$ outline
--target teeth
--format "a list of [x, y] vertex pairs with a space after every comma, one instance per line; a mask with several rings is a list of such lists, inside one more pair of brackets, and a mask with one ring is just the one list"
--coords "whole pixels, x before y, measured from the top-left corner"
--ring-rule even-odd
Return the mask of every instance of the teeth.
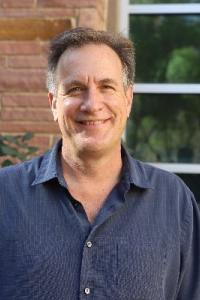
[[102, 120], [97, 120], [95, 121], [82, 121], [81, 123], [85, 124], [86, 125], [98, 125], [104, 123], [104, 121]]

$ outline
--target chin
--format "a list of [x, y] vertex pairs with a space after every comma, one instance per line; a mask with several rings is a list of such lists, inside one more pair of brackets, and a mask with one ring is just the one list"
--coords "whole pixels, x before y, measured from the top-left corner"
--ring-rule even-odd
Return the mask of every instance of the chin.
[[100, 156], [115, 149], [118, 145], [118, 143], [112, 143], [110, 139], [109, 140], [93, 139], [89, 139], [80, 141], [79, 142], [77, 149], [79, 149], [78, 152], [83, 154], [95, 155]]
[[81, 152], [96, 153], [100, 151], [101, 151], [106, 148], [104, 145], [97, 143], [93, 144], [95, 143], [86, 143], [79, 145], [79, 147], [78, 147], [80, 151]]

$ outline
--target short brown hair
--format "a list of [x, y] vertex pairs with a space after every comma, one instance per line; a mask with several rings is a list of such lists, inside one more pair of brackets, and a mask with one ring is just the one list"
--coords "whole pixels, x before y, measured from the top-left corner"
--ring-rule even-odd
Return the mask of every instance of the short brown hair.
[[135, 69], [135, 56], [133, 43], [131, 41], [120, 34], [116, 34], [103, 31], [99, 31], [89, 28], [78, 27], [78, 28], [73, 29], [62, 33], [57, 36], [51, 41], [48, 62], [47, 83], [47, 87], [50, 92], [55, 93], [56, 89], [56, 80], [55, 75], [58, 62], [61, 56], [65, 50], [72, 48], [80, 48], [85, 45], [90, 44], [104, 44], [108, 46], [116, 52], [121, 61], [126, 80], [127, 85], [134, 83]]

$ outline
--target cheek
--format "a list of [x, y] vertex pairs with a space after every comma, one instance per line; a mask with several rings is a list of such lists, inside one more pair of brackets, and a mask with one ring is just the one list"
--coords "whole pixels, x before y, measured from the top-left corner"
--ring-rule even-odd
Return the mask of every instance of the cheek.
[[132, 106], [132, 103], [127, 101], [127, 99], [124, 104], [126, 117], [128, 118], [130, 114]]
[[64, 99], [63, 104], [63, 105], [62, 109], [64, 114], [67, 115], [72, 116], [77, 112], [80, 110], [80, 106], [81, 104], [79, 100], [75, 98], [72, 98], [68, 99]]
[[121, 101], [118, 107], [118, 109], [120, 112], [121, 116], [123, 119], [127, 119], [130, 113], [130, 107], [126, 100], [124, 98], [124, 101]]
[[66, 102], [61, 103], [63, 104], [59, 106], [59, 108], [58, 112], [60, 117], [64, 119], [67, 119], [73, 116], [75, 111], [75, 108], [73, 104], [65, 101]]
[[69, 113], [68, 109], [63, 105], [61, 105], [60, 107], [59, 105], [58, 114], [58, 122], [61, 128], [62, 127], [67, 125], [63, 125], [69, 122], [68, 121], [69, 116], [68, 118]]

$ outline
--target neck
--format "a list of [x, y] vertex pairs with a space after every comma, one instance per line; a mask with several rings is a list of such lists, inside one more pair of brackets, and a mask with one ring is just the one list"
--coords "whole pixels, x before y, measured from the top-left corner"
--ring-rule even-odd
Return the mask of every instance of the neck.
[[86, 213], [89, 221], [92, 223], [95, 219], [100, 210], [108, 196], [116, 184], [119, 182], [120, 178], [122, 165], [121, 152], [121, 148], [120, 144], [117, 150], [115, 151], [108, 152], [101, 155], [96, 153], [87, 153], [79, 155], [75, 155], [73, 151], [71, 154], [68, 148], [62, 147], [62, 165], [64, 177], [67, 183], [68, 189], [72, 196], [77, 200], [82, 203]]
[[83, 179], [89, 181], [96, 181], [98, 178], [98, 183], [109, 180], [114, 181], [115, 185], [119, 180], [122, 166], [121, 151], [121, 145], [114, 150], [102, 154], [98, 153], [83, 153], [79, 154], [69, 151], [69, 148], [66, 148], [63, 144], [62, 151], [62, 166], [65, 179], [68, 181], [69, 177], [79, 182]]

